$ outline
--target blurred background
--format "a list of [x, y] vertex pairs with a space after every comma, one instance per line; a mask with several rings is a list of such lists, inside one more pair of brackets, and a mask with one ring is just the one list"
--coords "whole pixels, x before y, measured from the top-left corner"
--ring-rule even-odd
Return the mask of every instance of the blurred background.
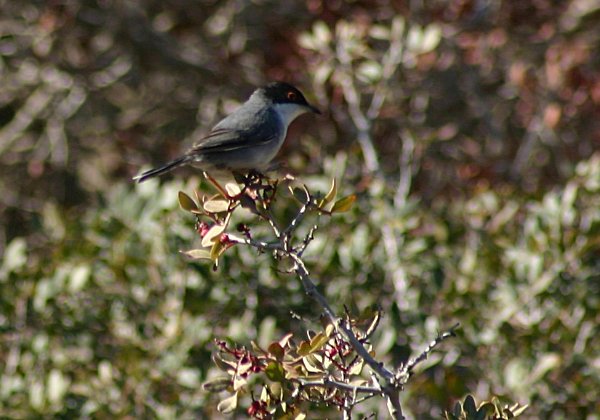
[[[322, 221], [307, 261], [326, 296], [361, 313], [379, 303], [386, 314], [374, 343], [385, 362], [397, 364], [418, 353], [439, 331], [461, 322], [459, 337], [445, 343], [411, 381], [403, 395], [404, 412], [414, 418], [439, 417], [466, 393], [529, 405], [525, 418], [598, 418], [600, 377], [600, 5], [593, 0], [488, 1], [484, 0], [414, 1], [190, 1], [82, 0], [22, 1], [0, 0], [0, 391], [0, 417], [188, 418], [215, 415], [219, 396], [207, 394], [200, 384], [217, 373], [210, 360], [215, 336], [243, 344], [266, 343], [290, 331], [300, 333], [307, 327], [290, 318], [290, 310], [314, 320], [318, 314], [294, 278], [281, 274], [268, 256], [234, 248], [216, 273], [207, 264], [186, 262], [178, 251], [199, 246], [192, 219], [177, 207], [177, 191], [191, 192], [201, 183], [197, 171], [181, 169], [160, 180], [134, 186], [130, 179], [141, 170], [173, 158], [264, 83], [281, 79], [296, 84], [325, 116], [303, 116], [293, 126], [279, 158], [292, 173], [317, 190], [326, 191], [331, 178], [336, 176], [344, 194], [357, 193], [360, 199], [351, 213]], [[357, 410], [365, 415], [382, 408], [374, 399]], [[337, 415], [320, 406], [316, 417]]]

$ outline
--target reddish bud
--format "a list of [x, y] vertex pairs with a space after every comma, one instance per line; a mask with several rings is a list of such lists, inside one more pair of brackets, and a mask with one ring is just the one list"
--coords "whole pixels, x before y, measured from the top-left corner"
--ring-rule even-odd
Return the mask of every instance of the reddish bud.
[[207, 223], [203, 222], [199, 222], [197, 226], [197, 232], [201, 235], [199, 236], [204, 237], [209, 230], [211, 226]]
[[248, 407], [247, 414], [250, 416], [255, 416], [261, 409], [261, 403], [258, 401], [253, 401], [249, 408]]

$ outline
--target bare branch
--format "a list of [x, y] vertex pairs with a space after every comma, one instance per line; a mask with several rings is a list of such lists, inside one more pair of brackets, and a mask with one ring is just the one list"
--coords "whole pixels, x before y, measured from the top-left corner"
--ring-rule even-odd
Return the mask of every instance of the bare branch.
[[431, 352], [435, 349], [434, 348], [450, 337], [456, 337], [456, 331], [460, 325], [458, 322], [457, 324], [453, 325], [449, 330], [438, 335], [427, 347], [420, 355], [415, 358], [411, 360], [400, 370], [399, 374], [406, 374], [410, 376], [415, 367], [420, 363], [426, 360]]
[[389, 370], [382, 363], [375, 360], [345, 322], [337, 317], [327, 301], [318, 291], [302, 259], [295, 252], [286, 252], [285, 254], [294, 261], [295, 265], [294, 269], [300, 278], [307, 294], [315, 300], [321, 306], [329, 320], [339, 333], [348, 341], [359, 356], [364, 359], [366, 364], [377, 374], [384, 383], [380, 391], [385, 395], [387, 402], [388, 410], [392, 418], [397, 419], [404, 419], [400, 405], [399, 392], [402, 386], [398, 386], [395, 375]]
[[309, 244], [314, 238], [314, 234], [317, 229], [318, 229], [318, 225], [313, 225], [304, 239], [303, 242], [297, 250], [297, 254], [301, 257], [304, 252]]
[[342, 382], [337, 381], [330, 378], [325, 378], [320, 380], [312, 380], [312, 381], [300, 379], [293, 379], [296, 381], [303, 387], [316, 387], [335, 388], [343, 391], [347, 391], [355, 393], [381, 394], [381, 390], [379, 388], [368, 386], [363, 386], [353, 385]]
[[226, 233], [230, 242], [239, 244], [243, 244], [251, 246], [261, 251], [268, 250], [282, 250], [282, 249], [279, 243], [273, 243], [263, 241], [259, 241], [252, 239], [248, 238], [244, 238], [230, 233]]

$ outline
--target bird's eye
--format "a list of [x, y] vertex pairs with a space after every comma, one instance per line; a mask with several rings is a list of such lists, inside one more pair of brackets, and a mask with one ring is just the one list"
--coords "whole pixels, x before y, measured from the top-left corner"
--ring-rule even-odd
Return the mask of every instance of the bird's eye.
[[295, 101], [297, 98], [297, 96], [295, 92], [291, 91], [290, 90], [287, 94], [287, 98], [292, 101]]

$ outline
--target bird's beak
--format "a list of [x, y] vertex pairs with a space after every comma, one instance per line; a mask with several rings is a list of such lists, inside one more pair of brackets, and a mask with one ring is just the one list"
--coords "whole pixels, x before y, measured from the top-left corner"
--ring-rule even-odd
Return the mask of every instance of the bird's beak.
[[322, 113], [319, 109], [310, 104], [307, 104], [307, 108], [312, 112], [316, 114], [317, 114], [321, 115]]

